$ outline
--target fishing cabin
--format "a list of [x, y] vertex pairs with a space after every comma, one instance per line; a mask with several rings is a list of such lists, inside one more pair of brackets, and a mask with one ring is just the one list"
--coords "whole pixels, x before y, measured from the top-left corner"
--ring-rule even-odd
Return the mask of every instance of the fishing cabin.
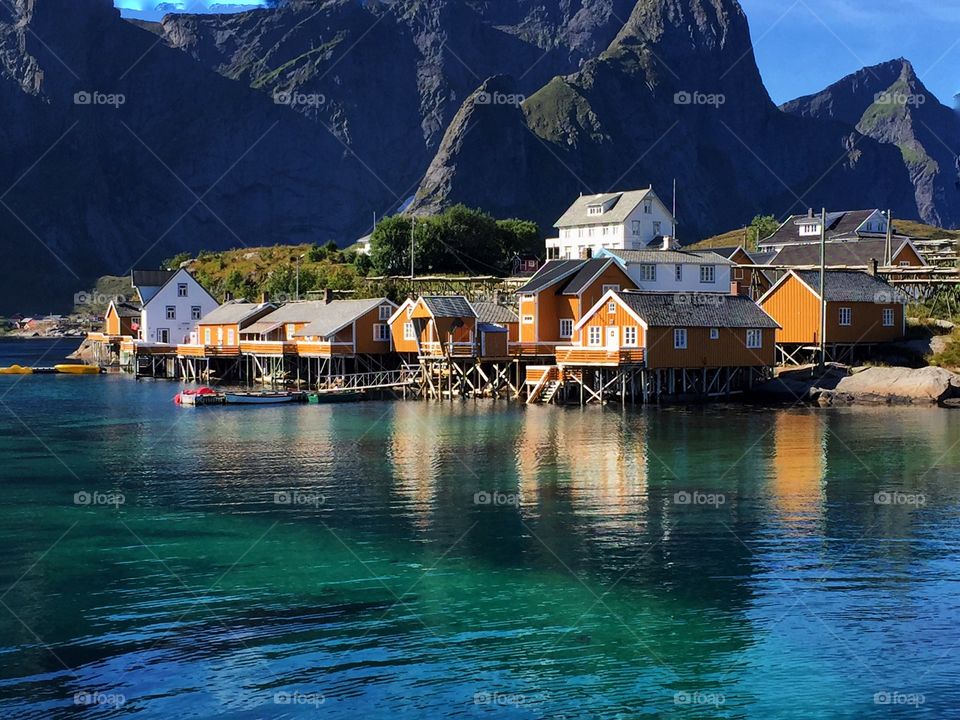
[[527, 375], [529, 402], [546, 401], [578, 391], [582, 404], [617, 397], [623, 402], [682, 395], [708, 396], [729, 394], [747, 388], [756, 380], [768, 377], [775, 362], [775, 321], [746, 296], [608, 290], [575, 326], [570, 344], [557, 347], [557, 364]]
[[596, 303], [605, 292], [637, 287], [617, 258], [606, 257], [584, 260], [549, 260], [527, 283], [517, 290], [519, 298], [519, 340], [511, 347], [511, 354], [517, 357], [552, 358], [555, 354], [557, 345], [569, 342], [573, 334], [573, 328], [586, 310]]
[[[875, 345], [900, 340], [905, 334], [905, 297], [885, 281], [867, 272], [827, 269], [824, 273], [825, 322], [826, 330], [824, 338], [828, 358], [837, 361], [852, 361], [855, 354], [867, 354]], [[780, 362], [796, 364], [808, 361], [817, 353], [821, 337], [821, 296], [819, 290], [820, 270], [789, 270], [759, 301], [759, 305], [781, 326], [776, 335]]]
[[519, 316], [511, 309], [498, 303], [490, 302], [476, 302], [471, 304], [477, 313], [478, 356], [482, 358], [509, 358], [509, 347], [519, 341]]
[[388, 320], [393, 347], [397, 353], [422, 358], [472, 358], [477, 356], [477, 312], [464, 296], [424, 295], [415, 300], [406, 299]]

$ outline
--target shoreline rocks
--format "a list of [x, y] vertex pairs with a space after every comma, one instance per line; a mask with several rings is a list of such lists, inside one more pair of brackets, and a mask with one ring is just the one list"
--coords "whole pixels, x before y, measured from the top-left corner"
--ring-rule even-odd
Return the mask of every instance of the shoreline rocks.
[[830, 388], [814, 387], [811, 391], [820, 406], [863, 404], [909, 405], [914, 404], [933, 405], [960, 396], [960, 376], [940, 367], [927, 367], [916, 369], [900, 367], [871, 367], [854, 371]]

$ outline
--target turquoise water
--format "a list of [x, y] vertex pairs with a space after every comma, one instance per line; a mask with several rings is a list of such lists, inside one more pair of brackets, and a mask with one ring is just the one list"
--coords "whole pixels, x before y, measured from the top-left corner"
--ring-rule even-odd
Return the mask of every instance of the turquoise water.
[[[709, 717], [736, 718], [960, 717], [960, 523], [960, 413], [937, 409], [775, 410], [728, 406], [640, 411], [524, 407], [489, 402], [178, 408], [171, 401], [176, 385], [121, 377], [0, 377], [0, 543], [0, 717], [280, 718], [455, 717], [566, 718]], [[53, 364], [72, 344], [0, 342], [0, 366], [49, 353], [41, 364]]]

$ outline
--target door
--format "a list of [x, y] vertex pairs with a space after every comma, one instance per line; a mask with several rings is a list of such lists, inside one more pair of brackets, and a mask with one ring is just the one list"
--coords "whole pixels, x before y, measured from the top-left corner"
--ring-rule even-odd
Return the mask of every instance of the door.
[[169, 329], [165, 328], [158, 328], [157, 333], [157, 343], [169, 343]]
[[607, 327], [606, 344], [607, 350], [614, 351], [619, 350], [619, 327], [617, 326]]

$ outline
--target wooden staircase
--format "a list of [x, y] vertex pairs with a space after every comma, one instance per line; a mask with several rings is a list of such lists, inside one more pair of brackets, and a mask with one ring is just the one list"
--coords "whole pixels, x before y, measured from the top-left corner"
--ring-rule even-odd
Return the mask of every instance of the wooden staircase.
[[562, 376], [559, 368], [555, 366], [550, 366], [537, 369], [543, 373], [539, 379], [529, 392], [526, 404], [532, 404], [538, 403], [545, 404], [552, 402], [563, 384]]

